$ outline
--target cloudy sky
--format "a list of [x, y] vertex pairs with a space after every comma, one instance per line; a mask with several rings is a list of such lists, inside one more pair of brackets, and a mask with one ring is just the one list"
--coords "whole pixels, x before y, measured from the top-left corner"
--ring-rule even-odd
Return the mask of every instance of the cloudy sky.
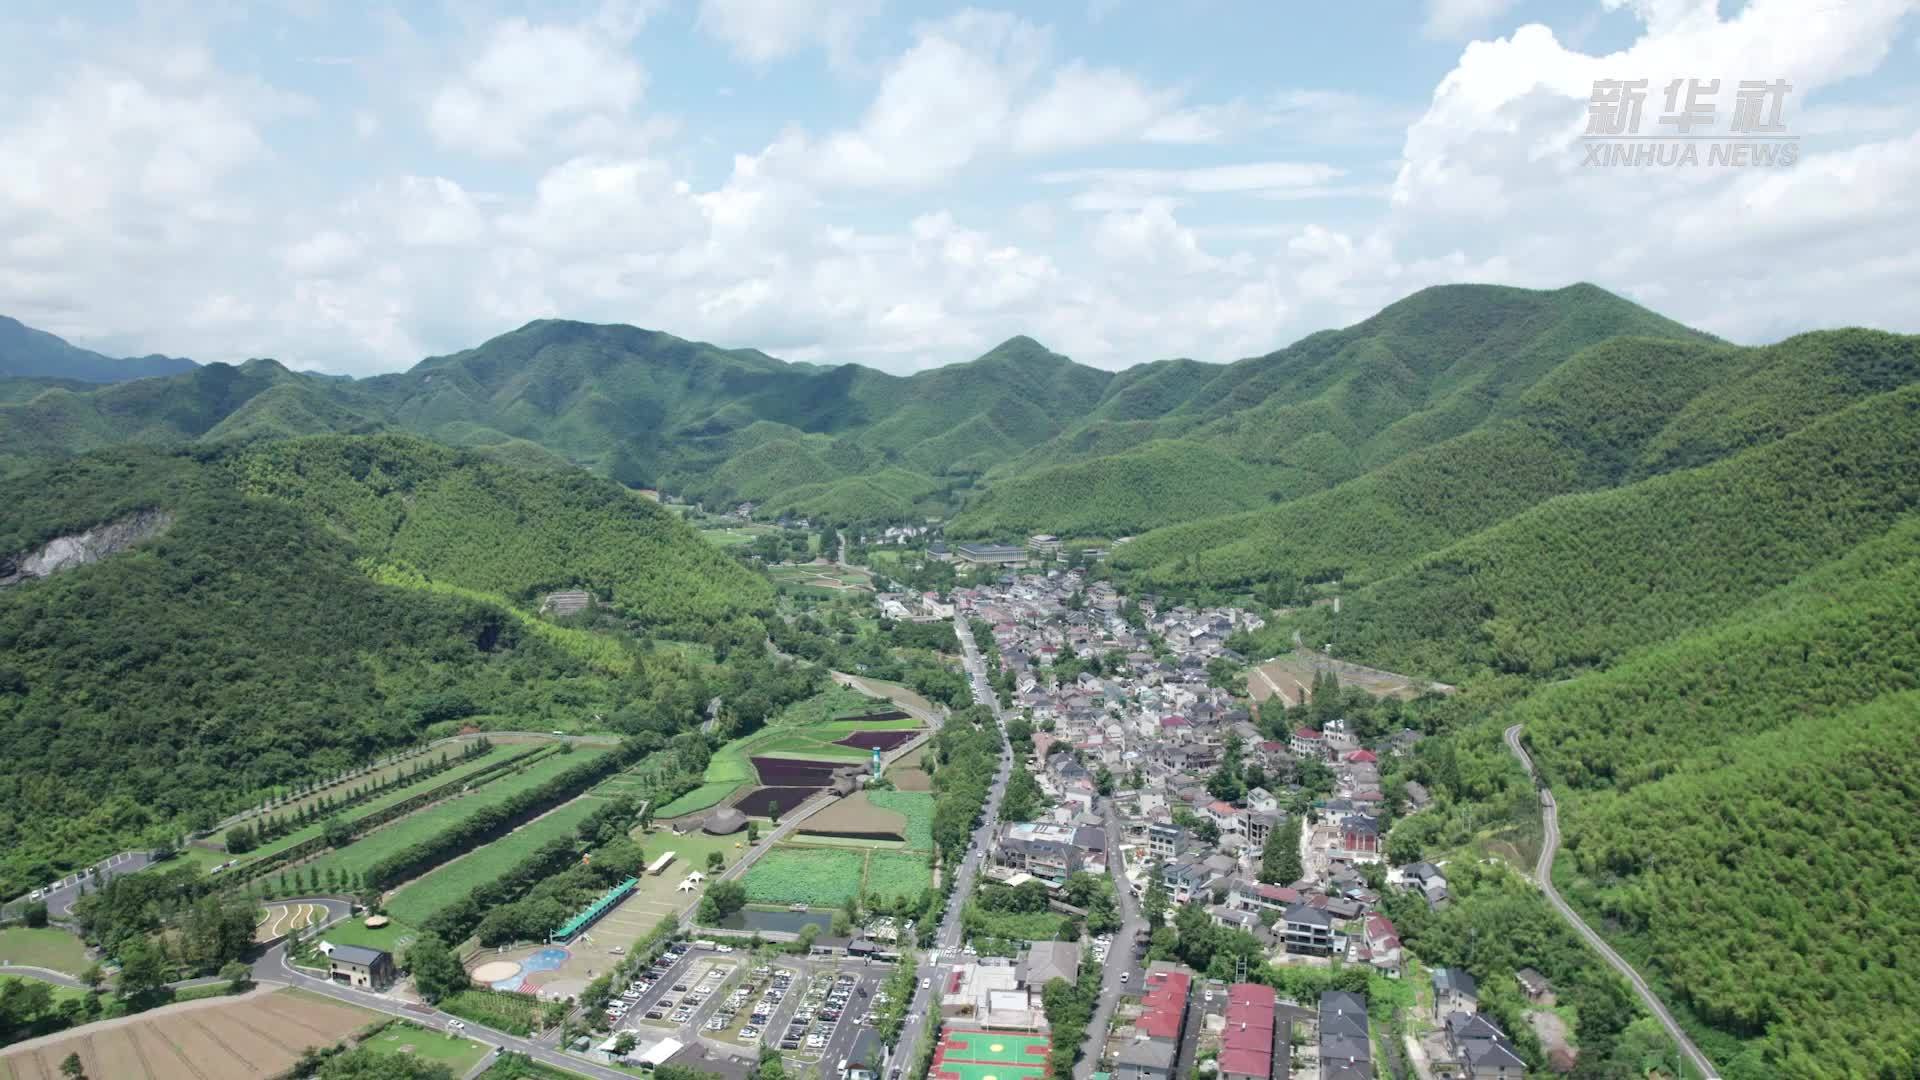
[[[273, 355], [292, 366], [367, 375], [468, 346], [540, 316], [623, 322], [799, 359], [909, 370], [967, 358], [1018, 332], [1105, 368], [1178, 355], [1227, 361], [1358, 319], [1412, 290], [1437, 282], [1486, 281], [1545, 287], [1590, 280], [1701, 328], [1747, 343], [1844, 323], [1920, 332], [1920, 22], [1902, 0], [1561, 0], [1436, 0], [1374, 4], [1089, 0], [962, 8], [897, 0], [585, 0], [528, 6], [478, 0], [360, 5], [314, 0], [17, 0], [0, 7], [0, 312], [108, 353], [163, 352], [209, 361]], [[1737, 81], [1787, 79], [1783, 121], [1800, 142], [1793, 168], [1594, 168], [1581, 165], [1593, 81], [1648, 78], [1643, 131], [1658, 131], [1670, 79], [1720, 79], [1723, 129]]]

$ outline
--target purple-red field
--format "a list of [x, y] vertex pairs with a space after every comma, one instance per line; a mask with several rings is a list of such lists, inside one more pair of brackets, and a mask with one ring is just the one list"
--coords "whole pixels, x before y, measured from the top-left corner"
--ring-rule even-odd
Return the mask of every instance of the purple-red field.
[[867, 750], [878, 749], [884, 751], [890, 750], [909, 741], [919, 735], [919, 731], [876, 731], [854, 733], [838, 741], [838, 744]]
[[829, 762], [757, 756], [750, 759], [762, 783], [771, 786], [809, 786], [824, 787], [830, 784], [834, 770], [851, 766], [858, 768], [858, 762]]
[[796, 807], [825, 788], [825, 784], [818, 786], [774, 786], [757, 788], [733, 804], [741, 813], [751, 816], [768, 816], [775, 803], [783, 813]]

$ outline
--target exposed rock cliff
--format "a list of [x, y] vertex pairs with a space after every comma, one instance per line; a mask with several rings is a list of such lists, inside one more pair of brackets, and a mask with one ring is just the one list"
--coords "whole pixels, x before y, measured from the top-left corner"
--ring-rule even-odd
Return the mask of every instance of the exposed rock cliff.
[[77, 534], [57, 537], [36, 550], [17, 555], [0, 555], [0, 587], [12, 586], [28, 579], [45, 577], [62, 570], [90, 564], [123, 551], [164, 531], [173, 522], [172, 514], [161, 510], [143, 510], [114, 522], [97, 526]]

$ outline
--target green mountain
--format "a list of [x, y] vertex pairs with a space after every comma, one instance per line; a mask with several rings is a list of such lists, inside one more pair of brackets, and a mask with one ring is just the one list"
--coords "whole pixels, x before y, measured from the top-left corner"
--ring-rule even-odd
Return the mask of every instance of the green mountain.
[[154, 355], [135, 358], [113, 358], [74, 346], [54, 335], [28, 327], [12, 318], [0, 315], [0, 377], [28, 377], [64, 379], [88, 383], [109, 383], [174, 374], [191, 370], [196, 366], [192, 360]]
[[649, 636], [760, 642], [759, 616], [771, 608], [771, 587], [651, 501], [574, 470], [562, 476], [532, 472], [409, 437], [320, 437], [203, 448], [118, 448], [84, 455], [0, 484], [0, 581], [9, 581], [47, 541], [118, 523], [132, 542], [91, 563], [0, 586], [0, 891], [7, 896], [133, 843], [178, 833], [253, 803], [272, 786], [315, 778], [459, 725], [576, 729], [598, 715], [618, 719], [644, 703], [668, 732], [693, 725], [710, 691], [673, 653], [636, 652], [628, 639], [537, 619], [538, 598], [546, 589], [588, 588], [613, 617]]
[[[1354, 661], [1444, 679], [1465, 687], [1407, 774], [1441, 793], [1439, 810], [1406, 818], [1394, 831], [1396, 857], [1444, 852], [1534, 830], [1539, 801], [1500, 739], [1516, 723], [1558, 799], [1564, 843], [1554, 876], [1570, 898], [1657, 986], [1727, 1076], [1896, 1076], [1920, 1061], [1920, 976], [1898, 961], [1920, 943], [1911, 838], [1920, 822], [1911, 752], [1920, 745], [1920, 639], [1914, 635], [1920, 547], [1920, 338], [1855, 330], [1806, 334], [1764, 349], [1626, 339], [1584, 350], [1524, 394], [1510, 416], [1320, 494], [1236, 520], [1271, 551], [1272, 568], [1245, 561], [1234, 569], [1345, 576], [1340, 615], [1319, 607], [1280, 621], [1260, 644], [1280, 650], [1294, 630]], [[1190, 531], [1165, 530], [1125, 553], [1143, 575], [1203, 572], [1171, 553]], [[1549, 482], [1514, 473], [1524, 461]]]

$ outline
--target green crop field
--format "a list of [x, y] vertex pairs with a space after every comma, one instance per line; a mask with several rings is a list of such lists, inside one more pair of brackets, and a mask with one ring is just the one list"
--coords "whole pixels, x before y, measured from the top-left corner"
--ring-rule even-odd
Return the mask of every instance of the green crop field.
[[899, 791], [868, 791], [867, 796], [868, 802], [877, 807], [903, 814], [908, 819], [904, 832], [908, 847], [918, 851], [931, 851], [933, 846], [932, 829], [934, 810], [934, 798], [930, 793]]
[[847, 716], [885, 711], [890, 707], [889, 703], [860, 693], [843, 685], [834, 684], [821, 692], [786, 706], [772, 721], [770, 726], [800, 726]]
[[714, 752], [699, 787], [655, 811], [655, 818], [668, 819], [716, 806], [743, 786], [760, 782], [749, 758], [760, 754], [850, 762], [866, 761], [870, 752], [854, 747], [838, 745], [836, 741], [859, 731], [913, 730], [921, 725], [913, 719], [857, 723], [836, 718], [894, 710], [893, 703], [837, 685], [787, 707], [765, 728], [727, 743]]
[[865, 882], [865, 890], [868, 895], [877, 897], [917, 896], [931, 884], [932, 874], [925, 855], [909, 852], [874, 851], [870, 854]]
[[[528, 748], [523, 745], [495, 745], [483, 755], [465, 763], [458, 764], [434, 776], [374, 797], [345, 811], [344, 816], [348, 822], [356, 821], [438, 786], [472, 774], [515, 754], [524, 753]], [[317, 821], [310, 825], [293, 831], [243, 856], [243, 862], [250, 862], [269, 857], [321, 834], [323, 822]]]
[[572, 835], [579, 823], [606, 803], [588, 795], [576, 799], [512, 833], [408, 883], [389, 899], [386, 908], [395, 918], [418, 925], [447, 904], [465, 897], [473, 888], [490, 881], [552, 839]]
[[773, 904], [803, 903], [821, 906], [841, 906], [858, 896], [866, 857], [860, 852], [815, 848], [776, 847], [749, 868], [743, 880], [749, 902]]
[[453, 823], [464, 820], [485, 807], [497, 804], [517, 793], [536, 787], [572, 767], [604, 752], [596, 749], [580, 748], [571, 753], [549, 755], [526, 769], [489, 782], [475, 793], [441, 802], [386, 826], [322, 857], [309, 866], [309, 873], [323, 873], [328, 869], [358, 873], [363, 872], [385, 857], [432, 836]]

